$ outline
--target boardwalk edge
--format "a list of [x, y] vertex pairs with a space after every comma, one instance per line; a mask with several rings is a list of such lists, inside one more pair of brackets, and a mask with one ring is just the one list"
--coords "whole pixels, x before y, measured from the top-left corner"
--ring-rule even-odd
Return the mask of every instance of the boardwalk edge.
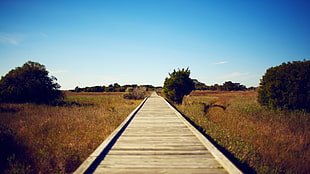
[[120, 134], [124, 131], [124, 127], [127, 127], [128, 124], [144, 104], [149, 97], [146, 97], [135, 110], [133, 110], [121, 124], [104, 140], [89, 157], [75, 170], [74, 174], [91, 173], [93, 173], [88, 171], [91, 170], [93, 164], [97, 162], [95, 161], [98, 160], [98, 157], [103, 155], [101, 158], [104, 158], [104, 154], [103, 154], [106, 150], [111, 144], [114, 138], [121, 135], [117, 135]]
[[241, 174], [244, 173], [240, 171], [228, 158], [213, 145], [207, 138], [203, 135], [191, 124], [175, 109], [172, 105], [163, 98], [165, 101], [169, 106], [176, 114], [186, 125], [195, 135], [205, 146], [218, 161], [229, 173], [234, 174]]

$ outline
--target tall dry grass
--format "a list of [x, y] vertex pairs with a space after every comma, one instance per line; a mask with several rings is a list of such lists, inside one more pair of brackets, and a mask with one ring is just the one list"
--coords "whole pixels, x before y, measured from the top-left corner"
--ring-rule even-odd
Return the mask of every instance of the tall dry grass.
[[269, 110], [259, 105], [257, 101], [257, 93], [253, 91], [239, 92], [216, 92], [194, 92], [189, 96], [185, 97], [183, 104], [177, 107], [180, 111], [199, 126], [219, 144], [229, 151], [245, 165], [252, 167], [254, 171], [250, 170], [246, 172], [269, 173], [308, 173], [310, 169], [310, 114], [303, 111], [279, 111]]
[[100, 94], [94, 95], [89, 95], [85, 92], [84, 95], [76, 95], [73, 93], [69, 93], [66, 101], [72, 105], [66, 106], [53, 106], [29, 104], [0, 104], [0, 141], [1, 145], [0, 156], [0, 167], [1, 173], [69, 173], [74, 171], [90, 154], [128, 115], [142, 100], [127, 100], [123, 98], [122, 94], [114, 95], [104, 95]]

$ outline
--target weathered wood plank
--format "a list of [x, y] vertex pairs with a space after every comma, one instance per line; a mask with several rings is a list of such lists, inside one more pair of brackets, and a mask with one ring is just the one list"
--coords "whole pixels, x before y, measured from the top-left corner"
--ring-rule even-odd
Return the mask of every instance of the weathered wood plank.
[[204, 150], [206, 149], [200, 150], [188, 150], [184, 149], [180, 150], [173, 149], [175, 150], [156, 150], [158, 151], [152, 150], [127, 150], [115, 149], [108, 154], [110, 155], [203, 155], [210, 156], [212, 157], [211, 153], [207, 151]]
[[226, 169], [215, 169], [203, 168], [189, 169], [171, 168], [167, 169], [169, 168], [99, 168], [96, 172], [96, 173], [100, 173], [119, 174], [125, 174], [123, 173], [130, 174], [142, 174], [157, 173], [161, 173], [180, 174], [194, 174], [202, 173], [201, 171], [203, 171], [203, 173], [216, 174], [219, 174], [228, 173], [224, 170]]

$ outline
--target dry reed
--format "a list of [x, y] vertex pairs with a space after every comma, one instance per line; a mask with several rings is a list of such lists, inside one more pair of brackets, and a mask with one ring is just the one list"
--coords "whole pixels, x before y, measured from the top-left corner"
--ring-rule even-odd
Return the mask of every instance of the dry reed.
[[29, 104], [0, 104], [0, 124], [0, 143], [8, 149], [1, 148], [0, 156], [2, 154], [0, 163], [3, 162], [0, 169], [5, 173], [72, 173], [88, 156], [128, 115], [142, 100], [124, 100], [122, 94], [114, 95], [101, 95], [104, 93], [89, 96], [86, 92], [81, 95], [74, 95], [74, 93], [68, 93], [67, 102], [74, 104], [67, 106], [53, 106]]

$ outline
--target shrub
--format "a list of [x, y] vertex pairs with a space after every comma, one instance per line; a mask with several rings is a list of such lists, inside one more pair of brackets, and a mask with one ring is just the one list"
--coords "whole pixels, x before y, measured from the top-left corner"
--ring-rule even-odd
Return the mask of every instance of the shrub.
[[284, 63], [278, 66], [269, 68], [261, 80], [259, 90], [258, 100], [261, 105], [267, 106], [271, 108], [288, 109], [292, 110], [295, 109], [303, 109], [310, 110], [310, 61], [303, 60], [305, 61], [295, 61], [291, 63]]
[[60, 85], [54, 81], [58, 80], [54, 77], [49, 77], [48, 72], [45, 67], [45, 66], [35, 62], [27, 61], [22, 67], [18, 67], [12, 70], [3, 77], [1, 78], [0, 83], [0, 102], [11, 102], [24, 103], [28, 102], [39, 103], [44, 103], [49, 104], [54, 102], [63, 98], [63, 94], [59, 89]]
[[222, 90], [227, 91], [237, 91], [242, 90], [240, 91], [246, 90], [246, 86], [242, 85], [239, 83], [234, 83], [230, 81], [226, 81], [228, 82], [223, 83], [222, 88]]
[[126, 93], [127, 91], [126, 95], [125, 93], [123, 97], [126, 99], [133, 99], [137, 100], [140, 99], [144, 99], [146, 94], [146, 89], [143, 87], [138, 87], [134, 88], [130, 87], [126, 89]]
[[182, 68], [181, 70], [175, 71], [175, 70], [171, 73], [169, 73], [170, 77], [165, 79], [163, 90], [163, 93], [169, 100], [178, 104], [182, 103], [183, 97], [191, 92], [194, 88], [194, 83], [192, 79], [190, 79], [190, 71], [187, 67], [187, 69]]

